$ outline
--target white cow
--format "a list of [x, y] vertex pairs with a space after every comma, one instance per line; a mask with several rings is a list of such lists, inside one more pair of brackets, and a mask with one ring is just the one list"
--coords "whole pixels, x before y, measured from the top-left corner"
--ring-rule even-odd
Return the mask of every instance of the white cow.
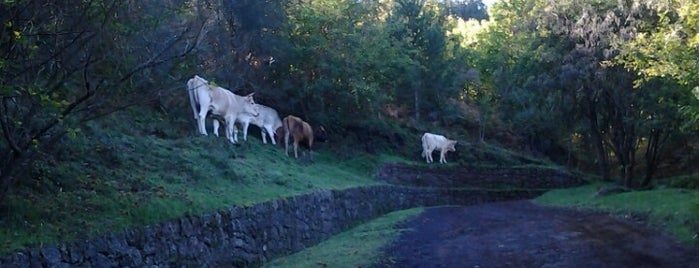
[[447, 163], [445, 156], [446, 156], [447, 151], [455, 151], [456, 140], [450, 140], [443, 136], [429, 133], [424, 133], [422, 137], [422, 149], [423, 147], [422, 156], [425, 158], [427, 163], [433, 162], [432, 153], [435, 149], [440, 151], [440, 163]]
[[[243, 139], [247, 142], [247, 138], [248, 128], [250, 123], [257, 126], [261, 129], [261, 136], [263, 140], [263, 143], [267, 144], [266, 134], [269, 134], [272, 144], [276, 145], [276, 140], [275, 133], [278, 128], [282, 127], [282, 122], [276, 110], [270, 107], [258, 104], [256, 104], [259, 114], [258, 116], [253, 116], [252, 114], [246, 113], [240, 114], [237, 120], [237, 123], [241, 123], [243, 127]], [[237, 127], [234, 133], [235, 138], [237, 141]]]
[[[259, 113], [255, 104], [252, 93], [246, 96], [240, 96], [235, 94], [224, 88], [210, 85], [207, 80], [196, 75], [187, 82], [190, 101], [193, 110], [194, 116], [198, 123], [198, 127], [201, 134], [206, 136], [207, 132], [205, 128], [205, 119], [208, 112], [222, 117], [226, 123], [226, 136], [232, 143], [236, 143], [233, 133], [235, 128], [234, 123], [240, 114], [247, 113], [257, 116]], [[214, 119], [215, 134], [219, 135], [217, 130], [219, 122]], [[197, 114], [197, 106], [200, 108]]]

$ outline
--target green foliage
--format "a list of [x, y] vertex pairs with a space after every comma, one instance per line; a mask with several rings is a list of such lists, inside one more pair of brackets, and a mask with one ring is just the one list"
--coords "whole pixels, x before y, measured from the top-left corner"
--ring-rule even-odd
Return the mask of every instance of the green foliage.
[[[696, 1], [676, 0], [667, 2], [656, 2], [652, 1], [639, 5], [640, 12], [653, 14], [643, 18], [644, 22], [650, 26], [641, 28], [633, 40], [617, 43], [622, 53], [612, 62], [638, 72], [639, 78], [636, 82], [637, 88], [656, 79], [670, 79], [683, 86], [675, 89], [694, 93], [694, 100], [699, 99], [697, 92], [699, 85], [699, 65], [696, 60], [699, 56], [699, 52], [696, 48], [699, 44], [699, 5]], [[689, 125], [696, 126], [699, 118], [699, 104], [681, 106], [682, 112], [690, 118]]]
[[696, 59], [699, 53], [695, 48], [699, 45], [699, 5], [696, 1], [680, 0], [676, 0], [665, 3], [651, 1], [640, 5], [641, 11], [655, 15], [646, 19], [653, 20], [651, 26], [643, 29], [631, 42], [620, 43], [623, 53], [617, 58], [618, 62], [639, 72], [646, 79], [654, 77], [671, 77], [682, 84], [687, 84], [694, 87], [699, 85], [699, 68], [696, 63]]
[[657, 184], [675, 188], [691, 189], [695, 190], [699, 190], [699, 174], [692, 174], [688, 175], [684, 175], [666, 178], [658, 181]]
[[[279, 78], [285, 80], [280, 91], [283, 98], [288, 100], [286, 109], [301, 111], [304, 117], [316, 116], [307, 113], [311, 111], [322, 111], [341, 117], [354, 118], [358, 116], [375, 115], [381, 105], [393, 97], [390, 92], [397, 86], [395, 78], [405, 60], [399, 49], [395, 48], [377, 17], [382, 4], [376, 3], [358, 3], [351, 1], [315, 1], [289, 6], [287, 12], [289, 16], [289, 26], [288, 39], [293, 47], [289, 53], [288, 64], [277, 66], [284, 69], [278, 72], [285, 75]], [[333, 118], [318, 118], [327, 122]]]
[[381, 248], [386, 246], [400, 235], [401, 232], [409, 231], [406, 229], [397, 229], [396, 225], [402, 222], [409, 220], [422, 212], [424, 208], [415, 208], [413, 209], [393, 212], [334, 236], [331, 238], [316, 245], [294, 254], [276, 259], [265, 265], [264, 267], [312, 267], [316, 266], [339, 267], [368, 267], [378, 262], [380, 251]]
[[7, 48], [0, 51], [1, 72], [0, 79], [1, 88], [0, 125], [3, 134], [0, 140], [0, 154], [4, 156], [0, 164], [0, 203], [18, 178], [26, 176], [23, 172], [37, 157], [49, 152], [58, 140], [65, 135], [76, 136], [84, 123], [128, 106], [150, 102], [157, 98], [163, 88], [172, 85], [169, 81], [154, 82], [153, 76], [163, 77], [173, 74], [173, 65], [187, 56], [193, 50], [192, 41], [196, 39], [196, 22], [182, 23], [176, 12], [181, 4], [168, 1], [111, 2], [97, 1], [17, 1], [3, 5], [0, 20], [4, 22], [0, 29], [0, 46]]
[[620, 67], [607, 64], [619, 56], [631, 51], [617, 45], [631, 40], [637, 31], [646, 30], [660, 19], [640, 5], [594, 1], [558, 1], [554, 3], [547, 1], [499, 1], [492, 9], [492, 20], [474, 45], [476, 50], [473, 54], [484, 77], [493, 77], [492, 86], [482, 86], [480, 92], [473, 90], [467, 95], [478, 103], [483, 103], [481, 110], [497, 115], [520, 141], [518, 145], [535, 154], [541, 153], [555, 159], [565, 159], [579, 163], [580, 167], [587, 169], [591, 165], [597, 165], [596, 172], [608, 180], [617, 175], [620, 181], [628, 186], [647, 185], [668, 153], [678, 148], [674, 147], [689, 142], [686, 129], [696, 125], [693, 120], [696, 98], [688, 94], [692, 89], [662, 78], [649, 81], [638, 90], [634, 89], [635, 73]]

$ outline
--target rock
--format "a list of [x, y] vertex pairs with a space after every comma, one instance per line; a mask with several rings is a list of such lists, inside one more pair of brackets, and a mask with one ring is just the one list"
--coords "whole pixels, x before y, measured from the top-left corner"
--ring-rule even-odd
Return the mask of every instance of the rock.
[[595, 197], [600, 197], [627, 192], [631, 191], [632, 190], [626, 187], [620, 186], [613, 185], [615, 186], [609, 186], [600, 188], [597, 192], [596, 191]]

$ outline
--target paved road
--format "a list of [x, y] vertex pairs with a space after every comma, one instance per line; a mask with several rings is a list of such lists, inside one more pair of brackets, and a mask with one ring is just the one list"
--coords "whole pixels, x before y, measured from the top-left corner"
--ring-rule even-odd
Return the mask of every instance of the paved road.
[[625, 220], [603, 214], [540, 206], [527, 201], [515, 201], [464, 207], [444, 207], [432, 208], [400, 227], [414, 228], [412, 232], [406, 232], [392, 245], [386, 249], [378, 267], [567, 267], [699, 267], [699, 249], [689, 247], [631, 220]]

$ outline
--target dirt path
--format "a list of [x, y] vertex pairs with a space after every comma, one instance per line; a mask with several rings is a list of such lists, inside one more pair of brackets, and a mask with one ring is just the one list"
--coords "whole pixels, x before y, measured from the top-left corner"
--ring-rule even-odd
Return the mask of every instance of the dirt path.
[[604, 214], [578, 211], [570, 209], [543, 207], [527, 201], [515, 201], [464, 207], [441, 207], [429, 209], [411, 221], [402, 224], [401, 228], [413, 228], [414, 231], [404, 233], [395, 243], [385, 249], [383, 258], [377, 267], [571, 267], [699, 267], [699, 249], [685, 246], [638, 223], [609, 216]]

